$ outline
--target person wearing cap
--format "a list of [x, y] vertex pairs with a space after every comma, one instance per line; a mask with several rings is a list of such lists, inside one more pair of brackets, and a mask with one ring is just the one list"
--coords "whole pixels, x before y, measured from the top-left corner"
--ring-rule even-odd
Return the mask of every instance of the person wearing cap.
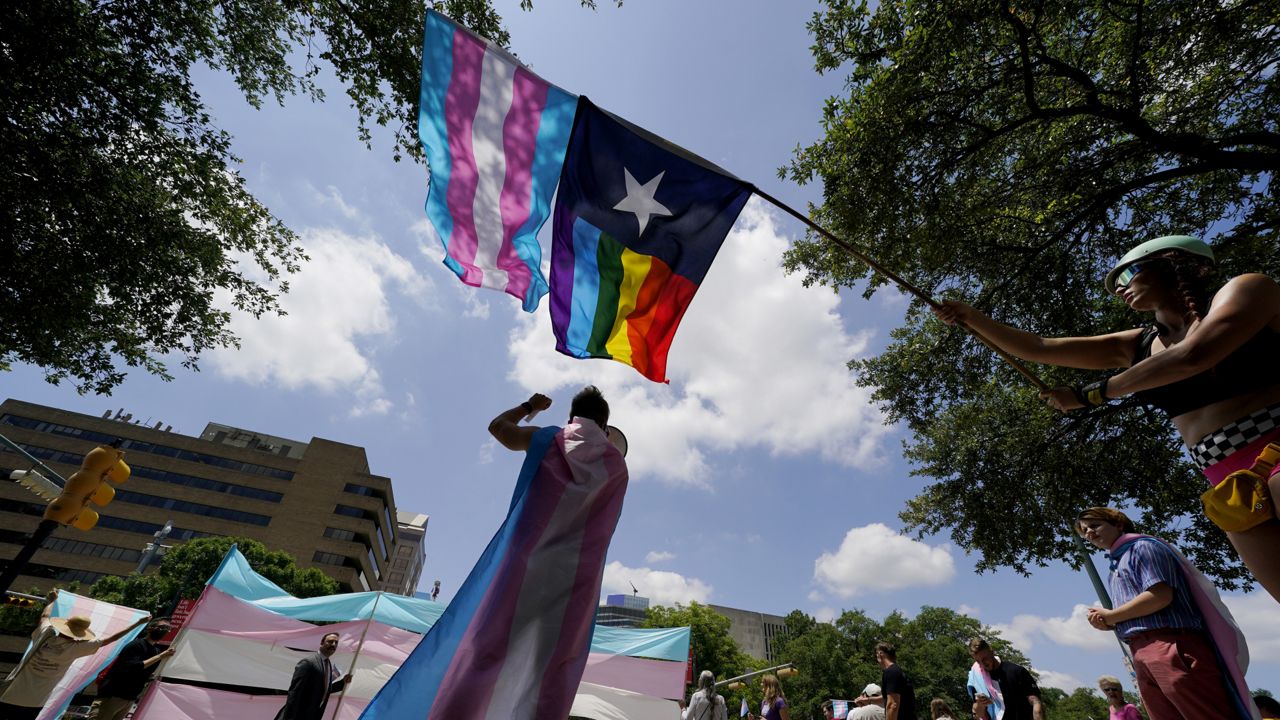
[[1214, 586], [1170, 544], [1158, 538], [1137, 533], [1134, 523], [1120, 510], [1096, 506], [1080, 512], [1075, 523], [1076, 533], [1105, 553], [1111, 567], [1108, 582], [1113, 608], [1093, 607], [1088, 610], [1087, 621], [1097, 630], [1114, 632], [1130, 649], [1139, 692], [1150, 720], [1243, 720], [1254, 717], [1248, 705], [1250, 694], [1245, 678], [1248, 667], [1248, 654], [1244, 638]]
[[[1047, 404], [1063, 412], [1099, 405], [1130, 395], [1167, 413], [1211, 487], [1230, 493], [1235, 484], [1227, 475], [1252, 468], [1273, 442], [1280, 457], [1280, 317], [1280, 285], [1265, 275], [1251, 273], [1234, 277], [1216, 290], [1210, 279], [1215, 258], [1211, 247], [1195, 237], [1177, 235], [1152, 239], [1130, 250], [1106, 273], [1105, 290], [1123, 300], [1132, 310], [1153, 315], [1149, 326], [1091, 337], [1046, 338], [1002, 324], [962, 302], [945, 301], [934, 311], [943, 322], [966, 325], [1009, 354], [1034, 362], [1092, 370], [1119, 369], [1118, 373], [1076, 388], [1060, 387], [1040, 394]], [[1260, 494], [1223, 507], [1217, 491], [1203, 495], [1207, 513], [1222, 527], [1257, 582], [1280, 602], [1280, 526], [1273, 499], [1280, 495], [1280, 475], [1263, 472], [1266, 480], [1248, 488]]]
[[972, 710], [975, 717], [1008, 720], [1044, 720], [1044, 709], [1040, 698], [1041, 692], [1030, 672], [1020, 665], [999, 658], [986, 640], [975, 636], [968, 643], [969, 652], [974, 661], [968, 680], [968, 691], [973, 702]]
[[885, 716], [884, 701], [881, 688], [877, 683], [869, 683], [864, 688], [858, 698], [853, 701], [857, 707], [849, 712], [848, 716], [849, 720], [884, 720]]
[[1103, 676], [1098, 679], [1098, 685], [1108, 703], [1110, 720], [1142, 720], [1141, 715], [1135, 705], [1126, 702], [1120, 680], [1112, 676]]
[[20, 663], [8, 676], [9, 684], [0, 698], [0, 720], [31, 720], [37, 717], [49, 696], [75, 659], [95, 654], [99, 649], [115, 642], [149, 620], [149, 616], [144, 616], [132, 625], [106, 638], [98, 639], [90, 627], [91, 619], [81, 616], [62, 618], [50, 617], [57, 593], [56, 589], [49, 594], [37, 628], [32, 635], [32, 644]]

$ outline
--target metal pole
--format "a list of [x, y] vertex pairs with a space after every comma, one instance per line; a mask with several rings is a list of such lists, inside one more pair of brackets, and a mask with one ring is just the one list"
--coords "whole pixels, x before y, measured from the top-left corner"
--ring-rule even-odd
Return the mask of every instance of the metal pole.
[[34, 467], [41, 469], [57, 482], [64, 486], [66, 485], [66, 480], [38, 459], [32, 456], [16, 443], [10, 440], [6, 437], [0, 434], [0, 444], [6, 445], [32, 463]]
[[[353, 677], [357, 662], [368, 632], [376, 613], [376, 609], [379, 602], [385, 591], [378, 591], [375, 596], [375, 599], [368, 619], [360, 637], [357, 647], [353, 656], [349, 672]], [[335, 720], [338, 716], [338, 712], [345, 697], [345, 693], [351, 683], [346, 683], [340, 691], [338, 701], [335, 705], [331, 717]]]
[[30, 560], [36, 551], [58, 526], [57, 521], [43, 519], [25, 545], [9, 563], [0, 579], [0, 592], [6, 592], [12, 584], [20, 572]]
[[785, 663], [780, 665], [756, 671], [732, 678], [717, 682], [714, 687], [719, 687], [765, 674], [786, 668], [793, 668], [795, 663]]
[[168, 520], [161, 530], [157, 531], [153, 534], [154, 542], [147, 545], [137, 567], [134, 572], [137, 574], [142, 574], [160, 551], [162, 540], [168, 537], [172, 529], [172, 520]]

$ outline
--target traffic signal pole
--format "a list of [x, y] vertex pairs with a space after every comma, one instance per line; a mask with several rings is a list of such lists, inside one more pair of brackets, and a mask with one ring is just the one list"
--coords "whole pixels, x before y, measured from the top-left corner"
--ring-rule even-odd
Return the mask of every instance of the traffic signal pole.
[[42, 520], [27, 542], [17, 554], [9, 563], [0, 579], [0, 593], [7, 591], [22, 570], [45, 541], [59, 525], [55, 520]]

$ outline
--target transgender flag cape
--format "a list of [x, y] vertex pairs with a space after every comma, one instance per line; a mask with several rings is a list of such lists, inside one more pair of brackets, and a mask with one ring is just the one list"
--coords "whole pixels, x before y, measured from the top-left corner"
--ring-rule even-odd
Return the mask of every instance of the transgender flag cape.
[[418, 131], [430, 168], [430, 186], [425, 211], [446, 250], [445, 264], [467, 285], [501, 290], [521, 299], [525, 311], [533, 312], [548, 289], [541, 268], [541, 251], [535, 235], [548, 217], [551, 198], [559, 179], [576, 106], [576, 97], [537, 77], [505, 51], [482, 40], [434, 11], [426, 12]]
[[628, 477], [622, 456], [593, 421], [575, 418], [564, 428], [541, 428], [534, 435], [518, 480], [508, 515], [458, 593], [405, 662], [369, 704], [360, 718], [382, 720], [434, 719], [465, 720], [564, 720], [568, 715], [587, 662], [606, 552], [622, 508]]
[[1249, 720], [1261, 720], [1258, 710], [1253, 702], [1245, 678], [1249, 663], [1249, 653], [1245, 638], [1214, 586], [1177, 548], [1160, 538], [1139, 534], [1130, 533], [1120, 536], [1113, 544], [1109, 553], [1113, 567], [1117, 558], [1134, 542], [1158, 542], [1172, 552], [1182, 570], [1190, 596], [1204, 623], [1204, 628], [1217, 654], [1225, 685], [1234, 706], [1235, 716]]

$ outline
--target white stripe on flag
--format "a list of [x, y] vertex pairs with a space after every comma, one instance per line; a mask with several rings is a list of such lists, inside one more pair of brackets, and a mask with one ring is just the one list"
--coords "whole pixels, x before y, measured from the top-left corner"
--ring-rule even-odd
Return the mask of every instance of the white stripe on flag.
[[477, 171], [477, 186], [473, 204], [473, 211], [477, 242], [474, 265], [482, 270], [482, 287], [505, 291], [509, 281], [506, 271], [498, 268], [497, 259], [501, 251], [504, 233], [500, 201], [506, 173], [503, 127], [512, 102], [515, 72], [516, 68], [500, 55], [487, 48], [483, 56], [479, 95], [479, 101], [473, 125], [473, 150]]

